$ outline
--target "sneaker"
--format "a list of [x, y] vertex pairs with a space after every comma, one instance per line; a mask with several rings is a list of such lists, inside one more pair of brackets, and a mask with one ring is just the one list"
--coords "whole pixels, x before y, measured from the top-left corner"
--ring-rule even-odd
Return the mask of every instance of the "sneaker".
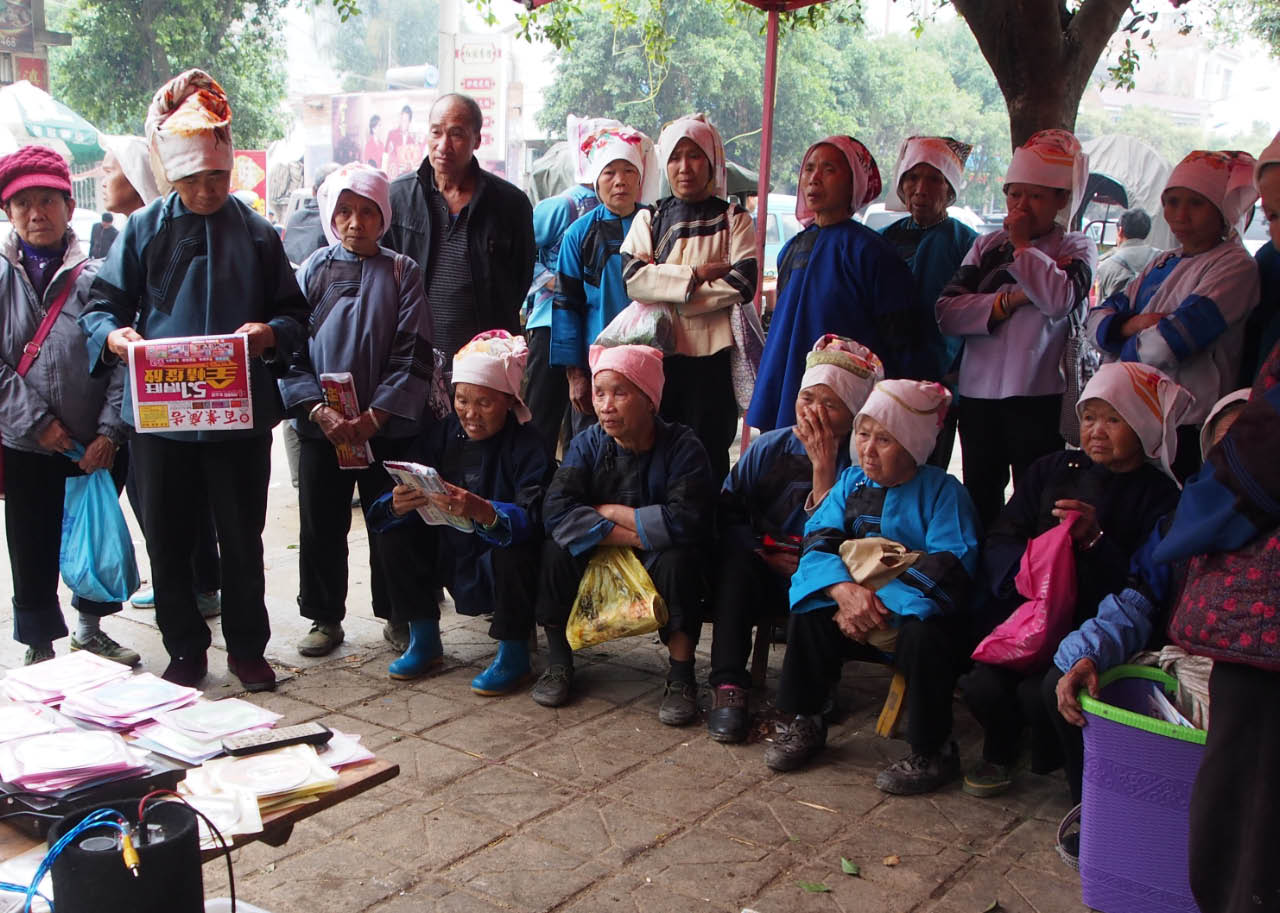
[[202, 681], [207, 674], [207, 660], [205, 652], [194, 655], [181, 657], [172, 659], [161, 677], [169, 682], [186, 687], [194, 687]]
[[881, 771], [875, 782], [875, 786], [882, 791], [896, 795], [915, 795], [933, 791], [962, 775], [957, 747], [953, 741], [944, 751], [929, 755], [913, 752]]
[[409, 647], [409, 626], [407, 622], [386, 621], [383, 627], [383, 638], [394, 647], [397, 652], [403, 654]]
[[228, 670], [239, 679], [246, 690], [250, 692], [273, 691], [276, 686], [276, 679], [274, 671], [268, 662], [261, 656], [245, 659], [240, 659], [234, 656], [228, 655], [227, 660]]
[[774, 741], [765, 751], [764, 759], [767, 766], [776, 771], [789, 771], [801, 767], [816, 755], [825, 745], [827, 730], [820, 717], [812, 716], [797, 716], [788, 724], [780, 725]]
[[345, 636], [344, 631], [340, 623], [314, 622], [308, 634], [300, 640], [297, 647], [299, 654], [309, 657], [316, 657], [328, 655], [343, 642]]
[[100, 630], [94, 632], [82, 642], [74, 633], [70, 638], [70, 647], [72, 651], [83, 650], [109, 660], [129, 666], [134, 666], [140, 664], [141, 658], [137, 652], [118, 643], [105, 633]]
[[696, 686], [692, 683], [676, 681], [668, 681], [665, 686], [664, 695], [659, 711], [659, 722], [669, 726], [684, 726], [695, 718], [698, 712], [696, 700], [697, 696]]
[[994, 797], [1008, 791], [1012, 784], [1012, 770], [1010, 766], [983, 760], [968, 771], [963, 778], [962, 789], [965, 793], [980, 798]]
[[208, 593], [196, 593], [196, 605], [202, 617], [207, 619], [215, 617], [221, 614], [220, 591], [215, 591]]
[[55, 653], [51, 644], [40, 646], [29, 646], [25, 652], [23, 664], [27, 666], [55, 658]]
[[155, 606], [155, 591], [153, 586], [138, 590], [131, 598], [129, 603], [136, 608], [148, 610], [154, 610]]
[[553, 664], [545, 671], [532, 688], [530, 694], [535, 703], [548, 707], [557, 707], [566, 703], [570, 695], [573, 678], [573, 667], [560, 664]]
[[749, 723], [748, 700], [748, 691], [742, 687], [731, 685], [719, 685], [713, 689], [713, 703], [707, 719], [708, 733], [713, 740], [728, 743], [739, 743], [747, 738]]

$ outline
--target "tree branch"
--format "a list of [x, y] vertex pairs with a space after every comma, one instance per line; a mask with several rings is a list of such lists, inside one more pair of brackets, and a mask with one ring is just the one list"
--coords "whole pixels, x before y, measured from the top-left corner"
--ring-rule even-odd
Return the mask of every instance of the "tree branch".
[[[1087, 80], [1109, 41], [1116, 32], [1123, 16], [1130, 7], [1130, 0], [1084, 0], [1067, 29], [1070, 61], [1072, 68], [1071, 77]], [[1074, 71], [1082, 67], [1088, 71], [1081, 74]]]

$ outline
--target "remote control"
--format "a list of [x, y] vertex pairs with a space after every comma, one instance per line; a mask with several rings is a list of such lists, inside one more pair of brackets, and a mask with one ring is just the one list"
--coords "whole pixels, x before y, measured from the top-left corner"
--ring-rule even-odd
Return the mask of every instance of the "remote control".
[[239, 757], [297, 744], [310, 744], [314, 746], [322, 746], [330, 740], [333, 733], [327, 726], [317, 722], [310, 722], [279, 728], [244, 733], [230, 736], [222, 740], [222, 748], [229, 755]]

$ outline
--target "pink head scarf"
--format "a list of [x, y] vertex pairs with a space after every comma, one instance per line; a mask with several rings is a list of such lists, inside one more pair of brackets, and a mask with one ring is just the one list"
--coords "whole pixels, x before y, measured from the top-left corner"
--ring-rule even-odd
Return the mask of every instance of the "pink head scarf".
[[[875, 159], [864, 144], [850, 136], [834, 135], [825, 138], [811, 145], [805, 154], [801, 164], [801, 175], [807, 161], [817, 147], [824, 144], [831, 145], [838, 149], [848, 162], [852, 174], [850, 212], [855, 212], [878, 197], [882, 189], [882, 181]], [[801, 192], [797, 197], [796, 210], [797, 220], [806, 227], [813, 223], [815, 216]]]
[[199, 69], [191, 69], [173, 78], [156, 92], [147, 112], [144, 131], [151, 148], [154, 172], [162, 192], [167, 192], [173, 182], [203, 171], [233, 169], [234, 153], [230, 128], [232, 113], [226, 93], [210, 75]]
[[1195, 402], [1194, 396], [1159, 370], [1139, 362], [1117, 362], [1102, 365], [1082, 390], [1076, 405], [1077, 416], [1083, 414], [1085, 402], [1090, 399], [1099, 399], [1111, 405], [1137, 435], [1147, 456], [1159, 461], [1166, 474], [1173, 478], [1172, 463], [1176, 456], [1177, 442], [1177, 427]]
[[606, 370], [618, 372], [640, 389], [656, 408], [661, 404], [664, 381], [662, 354], [658, 349], [644, 345], [624, 345], [607, 347], [593, 344], [589, 351], [589, 364], [592, 376]]
[[[933, 449], [952, 397], [947, 388], [935, 382], [896, 379], [878, 382], [855, 419], [855, 431], [858, 419], [865, 415], [872, 418], [884, 426], [900, 445], [910, 453], [918, 466], [925, 463]], [[857, 460], [856, 448], [851, 440], [852, 457]]]
[[663, 128], [658, 143], [658, 162], [664, 171], [673, 151], [681, 139], [688, 138], [700, 148], [709, 161], [711, 168], [712, 196], [726, 197], [727, 187], [726, 158], [720, 133], [705, 114], [698, 113], [677, 119]]
[[1244, 228], [1244, 219], [1259, 196], [1253, 182], [1255, 163], [1254, 157], [1245, 152], [1228, 150], [1220, 151], [1195, 150], [1187, 155], [1171, 172], [1165, 189], [1180, 187], [1189, 189], [1207, 198], [1220, 211], [1230, 231], [1241, 233]]
[[471, 383], [512, 395], [515, 399], [514, 413], [519, 422], [526, 423], [531, 417], [530, 411], [521, 398], [520, 394], [528, 350], [524, 337], [513, 336], [505, 330], [498, 329], [479, 333], [453, 356], [452, 383]]
[[948, 137], [936, 136], [913, 136], [903, 140], [894, 174], [894, 183], [886, 199], [886, 209], [897, 211], [907, 211], [909, 203], [900, 196], [900, 187], [904, 175], [918, 164], [927, 164], [937, 169], [944, 176], [955, 195], [964, 185], [964, 168], [973, 146]]
[[827, 334], [818, 339], [806, 359], [806, 369], [801, 380], [800, 391], [821, 383], [832, 389], [854, 416], [860, 411], [877, 382], [884, 380], [884, 370], [881, 360], [870, 349], [854, 340], [832, 334]]
[[1055, 220], [1065, 227], [1082, 202], [1088, 178], [1088, 158], [1076, 137], [1067, 130], [1049, 129], [1036, 132], [1021, 146], [1015, 150], [1005, 178], [1005, 188], [1014, 183], [1022, 183], [1067, 190], [1068, 204], [1057, 213]]
[[342, 166], [328, 176], [321, 185], [317, 193], [317, 202], [320, 212], [323, 232], [331, 245], [340, 242], [333, 224], [333, 219], [339, 198], [343, 190], [349, 190], [372, 201], [377, 205], [382, 217], [382, 225], [379, 238], [388, 230], [391, 216], [391, 207], [389, 197], [389, 182], [387, 176], [380, 170], [361, 162], [354, 162]]

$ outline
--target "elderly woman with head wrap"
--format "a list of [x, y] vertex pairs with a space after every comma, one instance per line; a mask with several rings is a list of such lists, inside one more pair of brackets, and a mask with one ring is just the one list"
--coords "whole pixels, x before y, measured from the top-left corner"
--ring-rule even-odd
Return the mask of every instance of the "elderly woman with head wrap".
[[[1073, 629], [1095, 614], [1103, 597], [1124, 589], [1132, 556], [1158, 522], [1177, 503], [1178, 489], [1170, 471], [1178, 444], [1176, 428], [1192, 405], [1192, 396], [1158, 370], [1136, 363], [1105, 365], [1088, 383], [1075, 406], [1081, 422], [1081, 451], [1060, 451], [1044, 456], [1029, 468], [989, 531], [984, 544], [983, 564], [990, 591], [983, 633], [994, 627], [1025, 601], [1013, 584], [1029, 542], [1057, 525], [1068, 511], [1078, 512], [1070, 531], [1075, 548], [1077, 595]], [[1047, 664], [1024, 672], [978, 662], [960, 681], [965, 700], [984, 730], [983, 758], [964, 778], [964, 791], [984, 798], [1008, 790], [1023, 728], [1031, 729], [1031, 769], [1045, 774], [1064, 764], [1041, 691]], [[1079, 783], [1074, 763], [1068, 763], [1077, 790]]]
[[878, 197], [882, 180], [874, 159], [862, 143], [849, 136], [830, 136], [809, 147], [802, 162], [795, 215], [807, 229], [787, 242], [778, 258], [778, 296], [761, 362], [760, 375], [746, 419], [751, 426], [766, 430], [790, 426], [795, 421], [794, 402], [804, 372], [809, 342], [827, 332], [856, 340], [881, 356], [887, 376], [933, 378], [941, 376], [929, 348], [938, 335], [931, 308], [920, 307], [910, 271], [889, 242], [852, 218], [854, 212]]
[[[876, 787], [896, 795], [929, 792], [959, 775], [959, 757], [951, 736], [953, 684], [967, 654], [966, 630], [979, 560], [979, 525], [971, 500], [959, 482], [940, 469], [926, 464], [951, 397], [941, 384], [903, 379], [880, 381], [853, 421], [853, 448], [858, 464], [847, 469], [808, 521], [799, 567], [791, 579], [788, 642], [776, 704], [791, 718], [764, 755], [773, 770], [792, 770], [808, 762], [826, 743], [826, 726], [820, 711], [845, 659], [891, 662], [905, 677], [910, 698], [908, 725], [909, 754], [880, 772]], [[895, 573], [876, 574], [892, 554]]]
[[[378, 463], [403, 457], [419, 430], [433, 370], [429, 314], [423, 293], [422, 272], [412, 259], [379, 246], [390, 219], [387, 176], [364, 163], [350, 163], [331, 174], [320, 188], [318, 200], [329, 246], [313, 253], [298, 270], [298, 281], [312, 308], [308, 340], [279, 382], [280, 394], [300, 438], [299, 481], [300, 536], [298, 605], [303, 617], [311, 620], [311, 630], [297, 645], [302, 656], [325, 656], [343, 641], [348, 577], [348, 549], [353, 485], [358, 491], [361, 504], [370, 505], [391, 488], [391, 478]], [[394, 617], [385, 578], [390, 571], [381, 559], [379, 538], [369, 535], [373, 614], [386, 620]], [[350, 374], [357, 415], [350, 416], [326, 393], [325, 378], [337, 374]], [[340, 464], [339, 448], [367, 449], [373, 460], [363, 469], [351, 469]]]
[[1004, 187], [1008, 212], [1003, 228], [977, 239], [954, 277], [948, 282], [935, 306], [941, 332], [965, 339], [957, 387], [962, 400], [958, 418], [963, 447], [964, 480], [985, 526], [994, 521], [1003, 503], [1011, 470], [1015, 488], [1027, 467], [1041, 456], [1064, 447], [1060, 427], [1061, 402], [1066, 383], [1061, 367], [1071, 316], [1085, 304], [1097, 258], [1095, 245], [1085, 234], [1066, 230], [1083, 194], [1088, 173], [1087, 158], [1074, 135], [1062, 130], [1039, 131], [1014, 152]]
[[[964, 167], [972, 147], [949, 137], [933, 136], [912, 136], [903, 141], [895, 171], [895, 182], [886, 202], [886, 209], [907, 211], [908, 215], [882, 229], [881, 233], [897, 250], [913, 272], [918, 306], [933, 318], [935, 304], [945, 284], [956, 273], [977, 236], [974, 230], [948, 214], [948, 207], [955, 202], [958, 190], [963, 186]], [[955, 393], [963, 341], [960, 336], [938, 334], [931, 338], [935, 348], [937, 376]], [[955, 435], [959, 403], [954, 399], [931, 462], [945, 469], [949, 466]]]
[[662, 353], [646, 345], [591, 347], [593, 406], [598, 422], [575, 436], [548, 490], [544, 506], [547, 541], [543, 552], [537, 614], [549, 644], [549, 666], [531, 692], [535, 702], [548, 707], [560, 706], [570, 698], [574, 675], [573, 657], [566, 636], [566, 624], [584, 572], [595, 548], [601, 545], [633, 548], [669, 609], [669, 619], [658, 633], [670, 653], [670, 669], [658, 718], [666, 725], [684, 725], [697, 715], [693, 654], [701, 629], [701, 604], [705, 596], [704, 567], [714, 528], [714, 485], [705, 450], [691, 429], [658, 416], [664, 388]]
[[644, 134], [626, 127], [609, 127], [591, 134], [585, 141], [589, 179], [599, 199], [599, 205], [573, 223], [566, 232], [559, 249], [556, 289], [551, 319], [550, 363], [563, 368], [567, 380], [569, 400], [578, 417], [575, 428], [592, 416], [588, 346], [630, 300], [623, 280], [621, 246], [638, 212], [656, 199], [660, 171], [653, 142]]
[[809, 355], [795, 406], [797, 424], [763, 433], [741, 457], [722, 484], [718, 508], [720, 539], [718, 583], [711, 601], [714, 625], [709, 682], [714, 694], [707, 725], [713, 740], [738, 743], [747, 736], [749, 675], [747, 669], [753, 626], [786, 618], [788, 585], [797, 565], [806, 520], [851, 462], [850, 438], [854, 419], [884, 371], [877, 355], [853, 340], [827, 335], [818, 339]]
[[729, 469], [728, 451], [735, 435], [739, 407], [745, 408], [750, 399], [764, 337], [753, 303], [758, 277], [753, 223], [747, 211], [726, 200], [726, 161], [720, 134], [703, 114], [682, 117], [664, 128], [658, 142], [658, 159], [666, 171], [672, 195], [659, 201], [653, 210], [638, 211], [622, 246], [623, 277], [629, 299], [672, 305], [676, 352], [663, 361], [667, 396], [658, 406], [664, 419], [689, 426], [706, 449], [714, 475], [722, 479]]
[[1193, 151], [1174, 168], [1161, 197], [1165, 217], [1180, 246], [1157, 257], [1127, 287], [1091, 310], [1086, 321], [1089, 335], [1107, 361], [1140, 362], [1158, 368], [1191, 392], [1197, 403], [1182, 419], [1180, 455], [1175, 470], [1179, 479], [1184, 479], [1200, 465], [1196, 445], [1201, 423], [1213, 403], [1236, 386], [1246, 318], [1260, 299], [1258, 268], [1239, 239], [1244, 219], [1258, 197], [1252, 183], [1254, 160], [1248, 153]]
[[[519, 396], [528, 354], [524, 339], [493, 329], [478, 335], [453, 357], [454, 412], [426, 429], [407, 453], [409, 459], [438, 470], [448, 493], [429, 495], [408, 485], [398, 485], [371, 507], [367, 521], [378, 533], [392, 604], [409, 625], [409, 648], [388, 667], [391, 679], [410, 680], [437, 670], [443, 662], [439, 607], [432, 594], [439, 585], [447, 586], [459, 614], [493, 613], [488, 634], [499, 643], [495, 660], [471, 682], [472, 691], [486, 697], [510, 692], [527, 680], [530, 673], [529, 639], [533, 629], [542, 535], [542, 499], [555, 465], [544, 441], [529, 422], [530, 413]], [[458, 524], [429, 526], [412, 512], [431, 505]]]
[[[265, 523], [272, 429], [284, 412], [272, 372], [282, 372], [305, 339], [308, 308], [274, 229], [267, 221], [230, 195], [231, 109], [224, 91], [207, 73], [191, 69], [158, 90], [147, 115], [147, 133], [157, 174], [174, 192], [133, 214], [94, 282], [90, 306], [80, 320], [88, 339], [90, 368], [95, 371], [112, 370], [128, 357], [130, 345], [145, 339], [235, 333], [247, 335], [254, 425], [241, 431], [210, 428], [134, 435], [132, 451], [143, 507], [143, 523], [156, 595], [157, 619], [171, 661], [164, 674], [169, 681], [192, 686], [206, 675], [210, 632], [195, 603], [191, 566], [191, 527], [183, 505], [195, 478], [203, 482], [214, 511], [223, 566], [222, 619], [230, 669], [249, 690], [273, 689], [276, 676], [263, 655], [271, 632], [266, 607], [261, 535]], [[130, 421], [133, 411], [127, 387], [122, 413]]]

